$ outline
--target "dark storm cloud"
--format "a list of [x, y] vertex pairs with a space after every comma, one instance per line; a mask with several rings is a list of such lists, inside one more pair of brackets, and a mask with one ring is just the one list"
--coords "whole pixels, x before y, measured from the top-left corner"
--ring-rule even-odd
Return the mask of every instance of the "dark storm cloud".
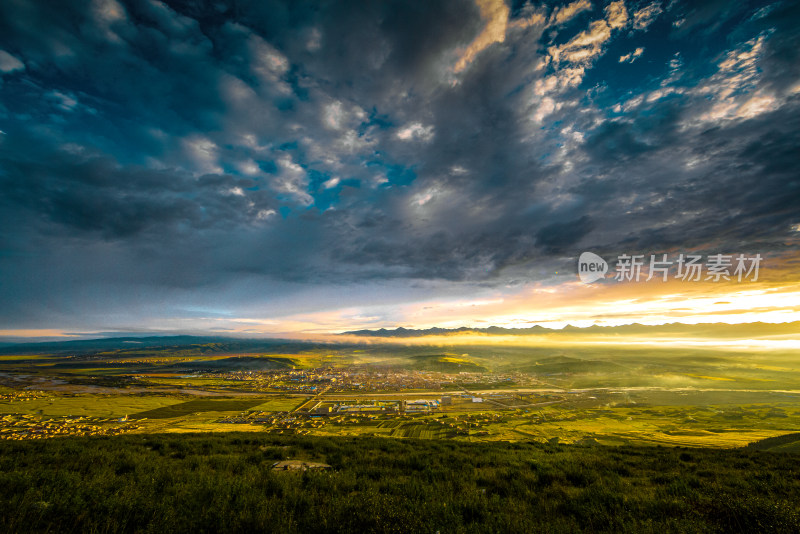
[[754, 22], [764, 31], [774, 32], [766, 43], [766, 49], [760, 64], [763, 74], [763, 83], [767, 86], [781, 92], [789, 90], [795, 85], [800, 75], [800, 33], [797, 28], [797, 22], [800, 18], [800, 4], [793, 2], [780, 2], [758, 11]]
[[[797, 5], [789, 1], [766, 5], [627, 3], [623, 22], [611, 7], [595, 6], [569, 22], [548, 25], [557, 6], [527, 4], [457, 72], [455, 66], [486, 25], [474, 1], [408, 2], [286, 2], [112, 1], [35, 3], [9, 0], [0, 4], [0, 198], [2, 299], [8, 321], [52, 313], [66, 316], [100, 302], [114, 307], [156, 295], [202, 302], [201, 293], [222, 307], [288, 294], [300, 287], [396, 279], [508, 284], [570, 262], [585, 248], [606, 253], [643, 253], [714, 246], [711, 252], [778, 251], [793, 239], [800, 203], [797, 167], [800, 72]], [[640, 9], [655, 14], [637, 27], [632, 23]], [[39, 298], [48, 302], [48, 313], [24, 303]], [[611, 54], [629, 54], [641, 48], [634, 64]]]
[[18, 139], [12, 136], [0, 149], [3, 165], [3, 174], [0, 179], [4, 193], [3, 206], [21, 219], [39, 217], [38, 224], [54, 233], [96, 234], [100, 238], [112, 240], [128, 238], [144, 232], [154, 232], [163, 236], [184, 227], [187, 231], [218, 227], [235, 227], [258, 219], [259, 212], [277, 207], [273, 199], [261, 192], [245, 197], [232, 192], [253, 186], [252, 180], [223, 175], [204, 175], [196, 178], [185, 172], [120, 166], [110, 158], [99, 157], [87, 159], [54, 150], [37, 151], [35, 159], [31, 158], [24, 138], [22, 147], [17, 145]]
[[592, 222], [589, 217], [584, 216], [580, 218], [566, 223], [555, 223], [542, 227], [537, 233], [537, 245], [541, 246], [549, 253], [558, 253], [575, 244], [583, 237], [591, 231], [592, 227]]
[[[734, 55], [749, 58], [726, 68], [725, 76], [713, 76], [705, 80], [712, 90], [702, 93], [694, 82], [662, 99], [636, 104], [630, 112], [593, 130], [584, 145], [596, 176], [605, 176], [604, 180], [586, 179], [572, 190], [577, 194], [591, 195], [604, 212], [603, 223], [629, 229], [623, 242], [647, 250], [698, 246], [709, 243], [726, 250], [772, 250], [784, 248], [800, 207], [798, 173], [800, 101], [796, 87], [798, 77], [783, 65], [797, 60], [798, 49], [784, 46], [788, 43], [798, 44], [799, 32], [780, 20], [799, 20], [796, 7], [778, 3], [755, 21], [745, 43], [739, 42], [738, 51], [714, 58], [723, 66]], [[685, 81], [701, 80], [709, 65], [696, 61], [681, 72]], [[733, 111], [714, 115], [720, 94], [728, 92], [739, 96], [727, 99]], [[761, 94], [765, 108], [754, 114], [740, 103]], [[639, 207], [638, 213], [623, 202], [632, 198]]]

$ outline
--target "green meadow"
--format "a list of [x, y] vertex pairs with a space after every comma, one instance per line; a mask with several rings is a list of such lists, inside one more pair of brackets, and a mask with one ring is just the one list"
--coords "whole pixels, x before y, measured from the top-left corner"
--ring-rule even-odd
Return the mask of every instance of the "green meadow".
[[[623, 446], [619, 447], [570, 446], [524, 442], [474, 443], [420, 439], [285, 437], [251, 433], [126, 435], [109, 438], [59, 438], [43, 441], [0, 442], [0, 530], [7, 532], [187, 532], [365, 533], [622, 532], [759, 532], [792, 533], [800, 531], [800, 455], [748, 449], [720, 450]], [[328, 464], [330, 469], [300, 472], [274, 471], [271, 466], [278, 460], [304, 460]]]

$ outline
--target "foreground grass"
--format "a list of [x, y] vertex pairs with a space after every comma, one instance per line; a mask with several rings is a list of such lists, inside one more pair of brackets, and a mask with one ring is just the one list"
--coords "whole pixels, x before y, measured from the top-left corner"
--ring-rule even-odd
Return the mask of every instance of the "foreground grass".
[[[630, 447], [611, 448], [515, 443], [484, 443], [366, 438], [285, 437], [238, 433], [215, 435], [128, 435], [109, 438], [69, 438], [23, 442], [0, 442], [0, 532], [19, 532], [425, 532], [800, 532], [800, 455], [744, 450], [715, 450]], [[278, 459], [319, 460], [333, 465], [330, 471], [299, 473], [271, 471], [271, 465]]]

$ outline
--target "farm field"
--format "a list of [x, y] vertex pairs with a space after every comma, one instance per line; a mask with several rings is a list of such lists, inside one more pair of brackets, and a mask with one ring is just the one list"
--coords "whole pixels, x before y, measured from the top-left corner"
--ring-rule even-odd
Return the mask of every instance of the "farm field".
[[76, 396], [56, 395], [49, 395], [29, 400], [19, 401], [0, 400], [0, 413], [21, 413], [33, 415], [52, 416], [86, 416], [109, 417], [121, 417], [181, 403], [181, 399], [175, 397], [156, 395], [135, 396], [131, 395], [80, 395]]
[[[437, 347], [282, 344], [265, 346], [236, 341], [112, 348], [104, 340], [103, 348], [45, 352], [38, 346], [16, 354], [0, 354], [0, 435], [7, 439], [32, 439], [66, 434], [176, 432], [265, 432], [282, 435], [350, 436], [481, 442], [524, 441], [575, 443], [610, 446], [635, 445], [732, 448], [800, 431], [800, 389], [792, 389], [799, 372], [793, 354], [778, 351], [746, 357], [734, 352], [583, 347], [553, 349], [485, 346]], [[779, 388], [769, 381], [783, 377]]]
[[[4, 423], [19, 428], [19, 416], [31, 424], [62, 420], [65, 416], [77, 421], [94, 418], [129, 421], [132, 433], [206, 431], [272, 431], [283, 434], [307, 434], [323, 436], [381, 436], [398, 438], [442, 439], [466, 441], [528, 441], [574, 443], [616, 446], [626, 444], [734, 448], [763, 439], [800, 431], [800, 403], [787, 401], [774, 403], [681, 405], [681, 394], [675, 404], [598, 404], [600, 392], [566, 393], [564, 401], [529, 409], [502, 409], [502, 404], [485, 402], [470, 410], [459, 409], [458, 405], [412, 414], [358, 412], [320, 416], [307, 411], [307, 407], [321, 403], [307, 396], [239, 397], [175, 395], [64, 395], [40, 392], [30, 398], [0, 400], [0, 414], [10, 418]], [[378, 409], [397, 405], [400, 401], [387, 400], [373, 401], [364, 396], [346, 402], [374, 403]], [[321, 404], [325, 406], [338, 406], [339, 401], [331, 400]], [[666, 392], [658, 392], [657, 398], [664, 400]]]

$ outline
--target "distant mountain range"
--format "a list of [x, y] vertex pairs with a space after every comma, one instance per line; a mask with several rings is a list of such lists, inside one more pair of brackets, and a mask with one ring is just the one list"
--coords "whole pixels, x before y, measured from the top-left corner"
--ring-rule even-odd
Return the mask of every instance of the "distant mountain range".
[[523, 336], [548, 334], [553, 335], [573, 335], [577, 334], [623, 336], [634, 336], [659, 335], [675, 337], [722, 337], [741, 338], [772, 336], [781, 336], [795, 334], [800, 335], [800, 321], [788, 323], [767, 323], [759, 322], [738, 324], [718, 323], [685, 324], [681, 323], [672, 323], [660, 325], [645, 325], [637, 323], [617, 326], [601, 326], [579, 327], [568, 325], [561, 329], [546, 328], [538, 325], [528, 328], [507, 328], [492, 326], [485, 328], [462, 327], [449, 329], [436, 327], [425, 329], [409, 329], [401, 327], [394, 329], [363, 330], [349, 331], [341, 334], [368, 337], [393, 338], [408, 338], [428, 336], [443, 336], [461, 334], [516, 335]]
[[[680, 323], [674, 323], [652, 326], [637, 323], [619, 326], [594, 326], [582, 328], [568, 325], [562, 329], [555, 329], [538, 326], [527, 328], [506, 328], [494, 326], [483, 328], [445, 328], [411, 329], [405, 328], [349, 331], [341, 334], [369, 338], [411, 338], [427, 336], [447, 336], [461, 334], [528, 336], [542, 335], [570, 337], [581, 336], [633, 337], [708, 338], [751, 339], [770, 337], [778, 337], [788, 339], [800, 339], [800, 321], [788, 323], [767, 323], [759, 322], [739, 324], [709, 323], [692, 325]], [[145, 337], [123, 336], [78, 340], [12, 343], [0, 343], [0, 354], [45, 353], [66, 353], [70, 354], [115, 351], [133, 352], [186, 349], [196, 353], [239, 353], [263, 351], [274, 353], [278, 351], [290, 352], [327, 346], [332, 341], [305, 341], [272, 338], [250, 339], [209, 336], [149, 336]], [[342, 338], [341, 347], [350, 344]]]
[[284, 348], [288, 351], [303, 350], [316, 345], [310, 343], [283, 339], [247, 339], [213, 336], [200, 336], [174, 335], [176, 336], [114, 337], [94, 339], [0, 344], [0, 354], [33, 353], [66, 353], [70, 354], [106, 351], [120, 351], [133, 352], [188, 349], [197, 354], [205, 354], [265, 351], [273, 351]]

